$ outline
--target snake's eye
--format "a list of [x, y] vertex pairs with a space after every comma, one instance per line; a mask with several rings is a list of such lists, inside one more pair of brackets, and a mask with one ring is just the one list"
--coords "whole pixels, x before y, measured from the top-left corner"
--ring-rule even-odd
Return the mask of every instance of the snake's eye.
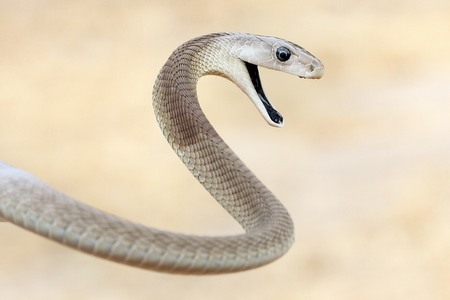
[[284, 47], [279, 47], [276, 52], [276, 55], [278, 60], [283, 62], [286, 61], [290, 58], [291, 54], [290, 50]]

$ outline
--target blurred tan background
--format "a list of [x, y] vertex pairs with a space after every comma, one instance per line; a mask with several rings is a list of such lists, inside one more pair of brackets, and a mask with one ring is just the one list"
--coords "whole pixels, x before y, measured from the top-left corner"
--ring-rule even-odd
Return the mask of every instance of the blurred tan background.
[[282, 37], [304, 46], [324, 63], [326, 70], [322, 80], [301, 80], [294, 76], [260, 69], [265, 92], [285, 118], [285, 128], [277, 129], [268, 126], [244, 94], [230, 82], [218, 77], [204, 77], [199, 84], [199, 99], [213, 124], [226, 141], [288, 208], [296, 225], [296, 244], [283, 258], [263, 268], [238, 274], [204, 277], [166, 275], [119, 265], [73, 251], [6, 223], [0, 224], [0, 294], [2, 299], [283, 299], [450, 299], [450, 2], [445, 0], [316, 1], [213, 1], [209, 0], [183, 1], [62, 1], [0, 0], [0, 160], [28, 171], [55, 187], [84, 202], [115, 214], [155, 227], [193, 234], [234, 234], [242, 232], [238, 225], [202, 188], [178, 160], [159, 131], [151, 106], [152, 85], [159, 70], [174, 49], [188, 39], [211, 32], [226, 31], [247, 32]]

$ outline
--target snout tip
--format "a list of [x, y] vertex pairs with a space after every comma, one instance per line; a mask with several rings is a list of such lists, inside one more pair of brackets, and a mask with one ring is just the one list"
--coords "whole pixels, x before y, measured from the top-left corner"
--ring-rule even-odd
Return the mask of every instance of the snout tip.
[[309, 75], [309, 78], [316, 79], [318, 79], [322, 77], [324, 73], [324, 69], [323, 65], [318, 67], [317, 67], [312, 70]]
[[323, 64], [319, 61], [318, 60], [314, 60], [309, 64], [307, 66], [302, 73], [304, 74], [299, 74], [300, 79], [301, 78], [312, 79], [318, 79], [322, 77], [324, 73], [324, 68]]
[[324, 73], [324, 67], [322, 63], [317, 59], [314, 59], [311, 63], [308, 70], [307, 71], [307, 78], [316, 79], [318, 79], [322, 77]]

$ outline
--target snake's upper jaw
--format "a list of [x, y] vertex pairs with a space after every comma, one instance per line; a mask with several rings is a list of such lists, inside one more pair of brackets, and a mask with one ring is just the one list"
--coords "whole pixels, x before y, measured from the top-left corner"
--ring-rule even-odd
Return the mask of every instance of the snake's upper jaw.
[[246, 67], [255, 90], [267, 115], [271, 120], [266, 119], [271, 126], [278, 127], [282, 127], [284, 124], [282, 115], [275, 109], [265, 94], [261, 84], [260, 76], [259, 75], [258, 66], [244, 61]]

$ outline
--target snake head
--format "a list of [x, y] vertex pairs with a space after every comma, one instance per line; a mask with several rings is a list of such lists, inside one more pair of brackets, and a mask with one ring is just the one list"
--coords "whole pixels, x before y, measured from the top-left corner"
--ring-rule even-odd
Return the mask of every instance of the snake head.
[[237, 56], [244, 64], [248, 74], [239, 80], [232, 79], [251, 99], [267, 122], [274, 127], [282, 127], [284, 123], [281, 115], [273, 106], [263, 91], [258, 70], [258, 66], [280, 71], [298, 76], [302, 78], [316, 79], [321, 78], [324, 72], [324, 67], [322, 63], [310, 53], [300, 46], [285, 40], [273, 37], [250, 35], [246, 35], [240, 39], [239, 47], [236, 52]]

